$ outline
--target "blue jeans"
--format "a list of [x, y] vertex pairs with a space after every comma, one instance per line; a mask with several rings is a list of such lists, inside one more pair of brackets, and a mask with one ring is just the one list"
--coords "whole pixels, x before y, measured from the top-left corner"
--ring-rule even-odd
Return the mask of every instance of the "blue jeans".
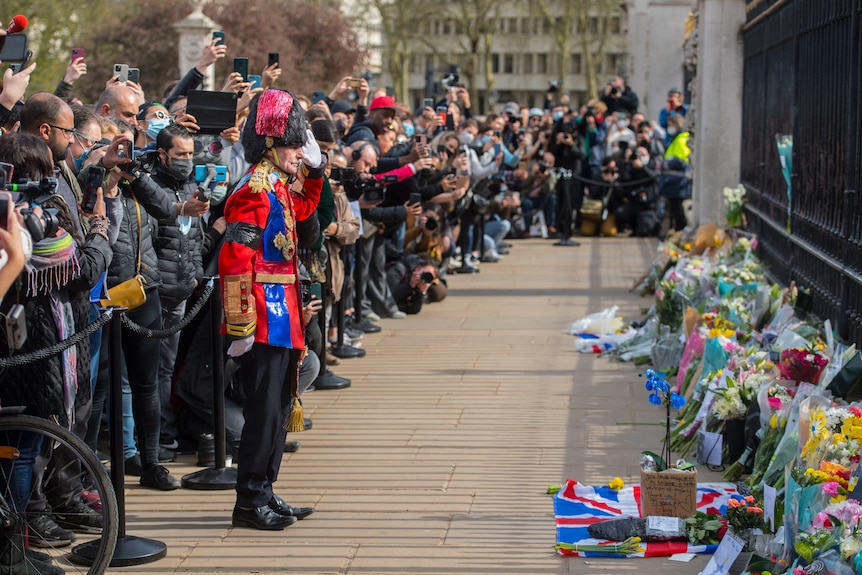
[[0, 467], [5, 484], [2, 493], [7, 494], [9, 501], [15, 509], [24, 513], [31, 490], [31, 482], [33, 466], [37, 457], [40, 452], [43, 436], [38, 433], [14, 430], [0, 433], [0, 441], [3, 445], [16, 447], [20, 454], [15, 460], [0, 459]]

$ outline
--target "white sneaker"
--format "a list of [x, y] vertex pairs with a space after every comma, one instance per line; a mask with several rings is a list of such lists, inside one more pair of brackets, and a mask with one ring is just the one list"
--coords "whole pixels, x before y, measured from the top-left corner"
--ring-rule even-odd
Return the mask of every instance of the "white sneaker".
[[372, 321], [378, 321], [382, 318], [379, 315], [373, 312], [363, 313], [364, 318], [365, 318]]
[[400, 310], [396, 310], [398, 311], [393, 312], [391, 316], [389, 317], [392, 319], [402, 319], [406, 318], [406, 313]]

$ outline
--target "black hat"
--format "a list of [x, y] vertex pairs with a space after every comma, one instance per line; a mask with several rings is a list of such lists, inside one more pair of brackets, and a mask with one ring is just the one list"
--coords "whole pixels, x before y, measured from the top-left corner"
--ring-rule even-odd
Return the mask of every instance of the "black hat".
[[332, 113], [343, 113], [347, 114], [356, 112], [356, 109], [348, 102], [344, 100], [339, 100], [334, 102], [330, 109]]

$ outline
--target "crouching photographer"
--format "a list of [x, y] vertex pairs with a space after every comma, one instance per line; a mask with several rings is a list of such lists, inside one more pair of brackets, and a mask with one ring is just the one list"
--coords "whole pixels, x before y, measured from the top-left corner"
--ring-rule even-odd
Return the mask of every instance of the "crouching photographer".
[[425, 254], [405, 254], [402, 258], [391, 264], [387, 270], [387, 281], [399, 310], [406, 314], [418, 314], [421, 310], [427, 293], [434, 284], [439, 284], [438, 271], [429, 256]]
[[650, 158], [649, 150], [642, 146], [636, 149], [624, 148], [621, 154], [624, 159], [620, 164], [619, 177], [619, 188], [614, 191], [613, 200], [615, 207], [616, 222], [619, 229], [630, 229], [632, 237], [644, 237], [656, 235], [659, 222], [656, 211], [656, 202], [657, 198], [656, 189], [658, 172], [649, 166]]

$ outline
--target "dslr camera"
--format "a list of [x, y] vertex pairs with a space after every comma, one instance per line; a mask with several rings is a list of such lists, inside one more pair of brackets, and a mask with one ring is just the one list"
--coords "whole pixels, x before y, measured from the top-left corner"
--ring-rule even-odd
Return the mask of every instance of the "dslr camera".
[[621, 89], [616, 86], [610, 83], [607, 85], [610, 86], [610, 95], [614, 96], [618, 96], [621, 95]]
[[456, 65], [450, 65], [447, 73], [441, 80], [441, 84], [447, 91], [455, 86], [459, 81], [459, 67]]
[[563, 82], [559, 80], [555, 80], [557, 81], [549, 81], [548, 84], [547, 92], [552, 93], [556, 93], [558, 90], [560, 86], [562, 86]]
[[397, 176], [384, 176], [383, 182], [379, 182], [373, 177], [366, 178], [356, 175], [350, 180], [342, 180], [346, 195], [349, 201], [357, 201], [364, 195], [365, 200], [370, 203], [377, 203], [382, 202], [385, 198], [385, 184], [393, 183], [397, 180]]
[[[5, 190], [19, 193], [18, 205], [27, 203], [31, 206], [39, 206], [55, 195], [59, 180], [55, 177], [47, 177], [38, 182], [30, 179], [27, 173], [16, 183], [5, 183], [5, 175], [0, 171], [0, 179]], [[51, 208], [43, 208], [41, 215], [37, 215], [33, 208], [29, 207], [24, 209], [20, 212], [24, 220], [24, 224], [34, 243], [42, 240], [46, 237], [54, 237], [59, 229], [58, 210]]]

